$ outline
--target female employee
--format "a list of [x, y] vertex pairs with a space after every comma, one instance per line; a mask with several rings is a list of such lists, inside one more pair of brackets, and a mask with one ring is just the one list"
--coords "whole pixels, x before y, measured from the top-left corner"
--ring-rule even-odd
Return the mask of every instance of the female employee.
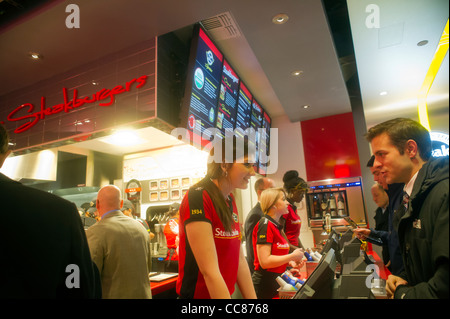
[[273, 188], [262, 191], [260, 202], [264, 215], [255, 227], [253, 233], [253, 237], [255, 261], [255, 271], [252, 276], [253, 282], [258, 299], [269, 299], [275, 297], [279, 286], [276, 281], [276, 277], [281, 275], [286, 269], [287, 264], [291, 261], [300, 262], [303, 257], [303, 252], [298, 248], [289, 254], [290, 245], [282, 231], [282, 227], [279, 222], [281, 216], [288, 213], [288, 204], [283, 190], [279, 188]]
[[[182, 201], [180, 209], [179, 275], [177, 283], [177, 292], [180, 298], [230, 298], [237, 283], [243, 298], [256, 298], [248, 265], [241, 249], [241, 237], [239, 220], [234, 198], [231, 193], [236, 188], [243, 189], [247, 188], [250, 177], [255, 175], [253, 164], [248, 162], [246, 153], [248, 146], [244, 143], [244, 152], [236, 152], [236, 140], [234, 139], [233, 153], [233, 163], [229, 162], [229, 154], [225, 162], [226, 149], [223, 141], [221, 156], [211, 157], [208, 163], [206, 177], [188, 190]], [[241, 154], [241, 158], [236, 158], [236, 153]]]
[[300, 217], [297, 213], [297, 208], [293, 203], [298, 203], [302, 201], [303, 197], [307, 190], [307, 183], [301, 178], [299, 176], [298, 172], [294, 170], [286, 172], [283, 177], [284, 188], [287, 194], [287, 199], [289, 203], [288, 210], [288, 214], [284, 215], [282, 222], [286, 236], [291, 244], [296, 247], [304, 248], [300, 240], [299, 235], [300, 237], [301, 221]]

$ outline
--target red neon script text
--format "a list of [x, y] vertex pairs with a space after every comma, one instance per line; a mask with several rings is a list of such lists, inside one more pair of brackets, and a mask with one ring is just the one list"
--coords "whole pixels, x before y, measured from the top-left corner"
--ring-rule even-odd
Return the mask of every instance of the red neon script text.
[[[26, 103], [21, 105], [14, 110], [7, 116], [7, 120], [12, 122], [19, 121], [28, 120], [27, 122], [18, 127], [13, 131], [16, 133], [21, 133], [31, 128], [47, 116], [55, 115], [63, 111], [68, 113], [72, 110], [87, 104], [103, 101], [99, 106], [111, 106], [115, 101], [116, 95], [130, 91], [133, 85], [136, 84], [136, 88], [138, 89], [145, 85], [147, 78], [146, 74], [136, 79], [133, 79], [124, 85], [126, 86], [118, 85], [112, 89], [103, 89], [95, 93], [91, 96], [82, 97], [78, 97], [78, 93], [77, 89], [73, 89], [73, 98], [69, 99], [67, 88], [63, 88], [64, 103], [54, 105], [50, 107], [46, 107], [45, 102], [45, 97], [41, 97], [41, 107], [39, 111], [34, 112], [34, 105], [30, 103]], [[24, 108], [28, 114], [18, 117], [14, 116]]]

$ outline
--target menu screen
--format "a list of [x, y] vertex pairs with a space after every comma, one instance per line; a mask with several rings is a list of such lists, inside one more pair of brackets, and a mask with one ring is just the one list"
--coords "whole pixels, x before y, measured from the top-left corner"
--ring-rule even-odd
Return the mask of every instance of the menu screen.
[[202, 136], [201, 144], [204, 145], [208, 143], [212, 136], [204, 130], [210, 128], [214, 128], [217, 116], [217, 102], [219, 95], [220, 84], [222, 72], [223, 55], [221, 53], [201, 28], [199, 28], [199, 34], [195, 59], [195, 63], [193, 75], [189, 109], [188, 118], [188, 128], [194, 135], [194, 141]]
[[237, 107], [236, 122], [236, 132], [239, 136], [244, 137], [244, 131], [250, 127], [251, 104], [252, 102], [252, 95], [245, 85], [241, 81], [240, 83], [239, 94]]
[[250, 119], [250, 128], [254, 130], [255, 135], [255, 139], [252, 138], [248, 141], [252, 144], [256, 143], [256, 156], [255, 163], [259, 162], [258, 154], [258, 150], [260, 142], [260, 135], [259, 137], [260, 132], [258, 129], [262, 127], [263, 110], [256, 100], [253, 100], [252, 105], [252, 107]]
[[237, 102], [239, 91], [239, 79], [237, 75], [225, 59], [224, 61], [222, 71], [222, 75], [219, 94], [217, 114], [216, 126], [221, 132], [217, 134], [221, 138], [225, 138], [225, 129], [233, 132], [236, 126], [235, 121], [236, 123]]
[[262, 132], [263, 136], [260, 137], [259, 154], [259, 160], [258, 173], [262, 175], [265, 175], [267, 171], [268, 162], [269, 158], [269, 153], [270, 137], [271, 119], [268, 114], [265, 112], [264, 113], [262, 124], [262, 128], [263, 128]]

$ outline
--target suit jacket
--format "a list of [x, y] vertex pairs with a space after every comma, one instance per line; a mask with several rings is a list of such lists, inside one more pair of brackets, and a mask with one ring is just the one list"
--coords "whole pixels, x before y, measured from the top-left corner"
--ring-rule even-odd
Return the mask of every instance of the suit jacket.
[[101, 220], [92, 226], [86, 231], [92, 258], [98, 267], [101, 277], [103, 298], [114, 299], [140, 299], [151, 298], [151, 292], [149, 279], [148, 275], [151, 269], [151, 263], [150, 240], [147, 232], [140, 222], [124, 215], [121, 211], [117, 210], [103, 216]]
[[1, 218], [0, 243], [0, 298], [101, 298], [99, 274], [91, 259], [86, 237], [77, 208], [74, 204], [50, 193], [28, 187], [12, 180], [0, 173], [0, 214]]
[[245, 235], [246, 243], [247, 257], [247, 261], [252, 275], [254, 271], [254, 261], [253, 240], [252, 236], [254, 228], [264, 214], [263, 213], [259, 201], [252, 209], [249, 213], [245, 221], [244, 226]]

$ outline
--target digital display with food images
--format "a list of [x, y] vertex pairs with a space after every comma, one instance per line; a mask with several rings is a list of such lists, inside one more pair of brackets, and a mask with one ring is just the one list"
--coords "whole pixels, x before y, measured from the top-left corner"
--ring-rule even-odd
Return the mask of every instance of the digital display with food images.
[[150, 190], [158, 190], [158, 181], [150, 181]]
[[169, 185], [168, 184], [168, 180], [166, 179], [162, 180], [160, 180], [159, 183], [159, 189], [168, 189]]
[[180, 190], [176, 189], [177, 190], [171, 190], [171, 199], [173, 200], [177, 200], [181, 198], [180, 194]]
[[174, 178], [172, 179], [171, 180], [171, 186], [169, 187], [173, 188], [177, 188], [180, 187], [180, 183], [178, 178]]
[[160, 200], [163, 201], [168, 200], [169, 198], [169, 192], [167, 191], [160, 191], [159, 196]]
[[150, 196], [148, 197], [150, 197], [150, 201], [152, 202], [154, 201], [158, 201], [159, 197], [158, 196], [158, 192], [150, 192]]

